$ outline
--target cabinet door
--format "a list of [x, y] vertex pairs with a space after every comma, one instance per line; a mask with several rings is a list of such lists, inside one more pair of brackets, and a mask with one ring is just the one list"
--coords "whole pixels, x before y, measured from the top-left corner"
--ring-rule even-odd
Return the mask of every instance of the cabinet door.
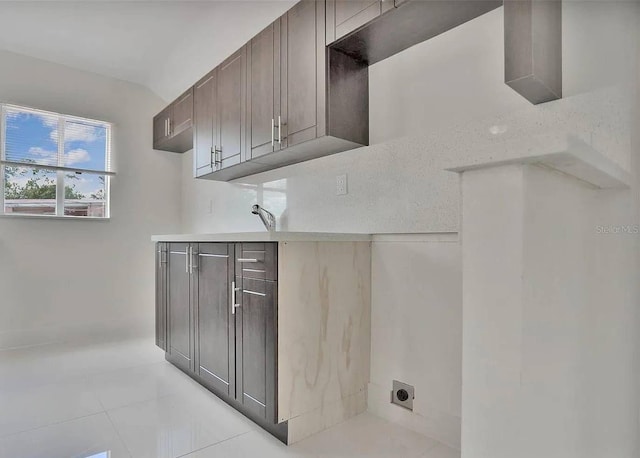
[[255, 158], [279, 149], [275, 129], [280, 110], [280, 20], [277, 20], [250, 41], [247, 51], [248, 70], [247, 81], [247, 113], [249, 141], [249, 153], [247, 159]]
[[246, 126], [246, 47], [243, 47], [224, 62], [218, 68], [217, 100], [218, 104], [218, 133], [221, 163], [221, 169], [239, 163], [245, 146]]
[[338, 39], [346, 35], [364, 25], [379, 16], [383, 10], [393, 6], [393, 0], [388, 0], [384, 1], [378, 0], [335, 0], [335, 38]]
[[169, 138], [169, 121], [171, 117], [171, 105], [154, 117], [153, 123], [153, 140], [154, 148], [159, 144]]
[[200, 243], [197, 250], [197, 286], [193, 289], [197, 291], [196, 304], [196, 352], [197, 356], [196, 371], [205, 385], [217, 391], [235, 398], [235, 371], [234, 348], [235, 330], [232, 303], [233, 294], [232, 283], [234, 279], [233, 274], [233, 244], [217, 243]]
[[199, 177], [213, 172], [215, 168], [214, 149], [217, 143], [217, 116], [216, 101], [217, 71], [214, 70], [196, 84], [194, 90], [194, 176]]
[[248, 409], [266, 420], [276, 422], [276, 353], [277, 349], [276, 336], [276, 301], [277, 283], [269, 281], [236, 277], [236, 284], [241, 286], [241, 290], [238, 295], [239, 305], [236, 314], [236, 342], [237, 390], [236, 399]]
[[167, 256], [166, 243], [156, 243], [156, 268], [155, 289], [155, 327], [156, 345], [167, 352], [167, 298], [166, 294]]
[[170, 135], [172, 136], [177, 134], [192, 126], [193, 112], [193, 89], [191, 88], [183, 94], [173, 103], [172, 112], [172, 116], [170, 124]]
[[191, 304], [191, 284], [189, 270], [189, 244], [181, 243], [171, 243], [168, 247], [167, 290], [167, 306], [169, 323], [168, 330], [168, 358], [172, 362], [185, 370], [193, 370], [193, 316]]
[[324, 27], [325, 21], [324, 2], [303, 0], [290, 9], [282, 19], [282, 48], [281, 83], [282, 105], [282, 131], [277, 134], [283, 138], [282, 147], [289, 147], [324, 135], [326, 118], [325, 109], [325, 101], [326, 63], [324, 42], [325, 38]]

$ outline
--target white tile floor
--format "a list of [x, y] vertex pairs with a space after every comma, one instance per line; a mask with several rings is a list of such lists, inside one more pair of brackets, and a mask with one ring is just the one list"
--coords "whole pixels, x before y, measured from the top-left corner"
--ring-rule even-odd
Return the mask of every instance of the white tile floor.
[[290, 447], [285, 446], [163, 360], [163, 353], [146, 339], [125, 342], [94, 344], [83, 346], [59, 344], [0, 352], [0, 458], [169, 458], [182, 457], [197, 458], [256, 457], [267, 458], [290, 457], [374, 457], [459, 458], [461, 454], [430, 439], [369, 414], [364, 414]]

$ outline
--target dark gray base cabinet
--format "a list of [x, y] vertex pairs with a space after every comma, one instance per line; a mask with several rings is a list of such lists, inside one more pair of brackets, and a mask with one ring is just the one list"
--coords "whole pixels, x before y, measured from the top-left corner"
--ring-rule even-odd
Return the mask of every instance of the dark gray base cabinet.
[[165, 350], [166, 359], [235, 408], [286, 443], [288, 430], [287, 422], [277, 424], [277, 243], [158, 243], [156, 270], [156, 343]]

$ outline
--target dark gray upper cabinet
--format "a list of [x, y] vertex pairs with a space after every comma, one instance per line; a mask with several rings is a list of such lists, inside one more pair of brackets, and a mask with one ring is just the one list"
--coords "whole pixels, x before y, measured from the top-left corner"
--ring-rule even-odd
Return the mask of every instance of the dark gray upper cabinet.
[[192, 127], [193, 113], [193, 90], [191, 88], [175, 101], [172, 105], [172, 116], [170, 124], [170, 132], [173, 137]]
[[247, 45], [239, 50], [195, 85], [194, 92], [195, 103], [194, 116], [194, 178], [209, 178], [218, 177], [222, 174], [237, 175], [240, 169], [246, 175], [259, 171], [265, 167], [248, 161], [251, 157], [251, 139], [248, 133], [248, 109], [247, 84], [248, 74], [247, 55], [251, 46]]
[[154, 140], [153, 145], [155, 149], [179, 153], [183, 153], [193, 148], [193, 88], [190, 88], [163, 111], [154, 118], [153, 124]]
[[154, 117], [153, 124], [153, 141], [154, 149], [159, 149], [159, 146], [166, 142], [166, 140], [170, 137], [169, 128], [169, 123], [171, 118], [172, 106], [170, 105], [157, 115]]
[[[503, 5], [502, 0], [464, 0], [442, 1], [402, 0], [380, 2], [377, 9], [375, 2], [352, 2], [348, 0], [327, 0], [327, 42], [333, 50], [338, 51], [366, 64], [370, 65], [387, 58], [412, 46], [436, 36]], [[369, 20], [364, 22], [357, 19], [365, 17]], [[358, 4], [365, 8], [358, 12]], [[372, 4], [365, 9], [367, 3]], [[352, 18], [346, 18], [353, 13]]]
[[155, 285], [156, 289], [155, 294], [155, 318], [156, 340], [156, 345], [166, 351], [167, 351], [167, 263], [167, 243], [156, 243], [156, 274]]
[[[357, 62], [342, 67], [340, 71], [328, 73], [328, 52], [326, 46], [326, 13], [324, 0], [302, 0], [252, 40], [248, 46], [247, 97], [247, 152], [243, 162], [236, 167], [211, 173], [207, 178], [226, 181], [259, 172], [327, 155], [368, 144], [368, 74], [365, 66]], [[333, 93], [349, 96], [343, 100], [334, 99]]]
[[218, 124], [216, 96], [217, 96], [217, 69], [215, 69], [194, 85], [194, 176], [199, 177], [211, 173], [217, 168], [218, 164], [216, 154], [218, 147]]
[[[326, 75], [325, 52], [322, 36], [324, 21], [324, 10], [322, 2], [301, 1], [252, 40], [249, 46], [248, 99], [247, 110], [250, 124], [251, 160], [273, 152], [286, 149], [317, 138], [326, 135]], [[275, 155], [276, 160], [281, 160], [283, 155]]]
[[247, 88], [248, 144], [247, 154], [244, 160], [250, 160], [279, 149], [281, 143], [277, 142], [275, 130], [278, 118], [281, 114], [280, 91], [281, 22], [279, 18], [250, 41], [247, 50], [248, 59]]
[[326, 135], [326, 65], [325, 48], [322, 42], [322, 32], [325, 22], [325, 12], [322, 3], [311, 1], [301, 1], [289, 10], [282, 18], [283, 42], [284, 46], [282, 72], [282, 120], [278, 122], [277, 132], [279, 140], [286, 142], [283, 147], [290, 147]]
[[167, 358], [172, 362], [184, 370], [192, 371], [194, 365], [193, 318], [193, 310], [191, 298], [192, 294], [192, 285], [190, 271], [190, 244], [184, 243], [169, 243], [168, 248], [167, 273], [167, 305], [168, 327], [168, 345]]
[[245, 147], [246, 125], [246, 47], [243, 47], [226, 60], [218, 67], [217, 101], [218, 109], [218, 124], [219, 154], [220, 168], [225, 168], [237, 164], [241, 161], [241, 155]]
[[[194, 177], [226, 181], [367, 145], [369, 141], [369, 109], [368, 66], [501, 6], [502, 0], [423, 1], [419, 0], [301, 0], [206, 77], [154, 119], [154, 147], [170, 151], [183, 152], [194, 146]], [[187, 121], [190, 103], [195, 117], [193, 122]], [[180, 134], [172, 129], [185, 127]]]
[[195, 291], [196, 329], [196, 372], [207, 387], [228, 396], [235, 397], [235, 367], [234, 350], [235, 340], [234, 311], [232, 307], [233, 287], [234, 245], [221, 243], [199, 243], [194, 254], [194, 262], [197, 266], [194, 270]]
[[394, 0], [335, 0], [331, 6], [334, 10], [333, 14], [329, 16], [328, 28], [332, 29], [328, 36], [330, 37], [328, 44], [350, 33], [381, 15], [384, 12], [394, 7]]

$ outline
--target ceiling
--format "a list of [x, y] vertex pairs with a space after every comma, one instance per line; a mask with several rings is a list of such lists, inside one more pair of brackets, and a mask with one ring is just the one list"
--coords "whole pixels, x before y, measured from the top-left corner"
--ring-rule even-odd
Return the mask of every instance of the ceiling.
[[241, 46], [263, 28], [291, 7], [296, 1], [161, 1], [88, 1], [76, 2], [51, 0], [42, 2], [22, 1], [0, 1], [0, 49], [57, 63], [79, 69], [144, 85], [169, 102]]

